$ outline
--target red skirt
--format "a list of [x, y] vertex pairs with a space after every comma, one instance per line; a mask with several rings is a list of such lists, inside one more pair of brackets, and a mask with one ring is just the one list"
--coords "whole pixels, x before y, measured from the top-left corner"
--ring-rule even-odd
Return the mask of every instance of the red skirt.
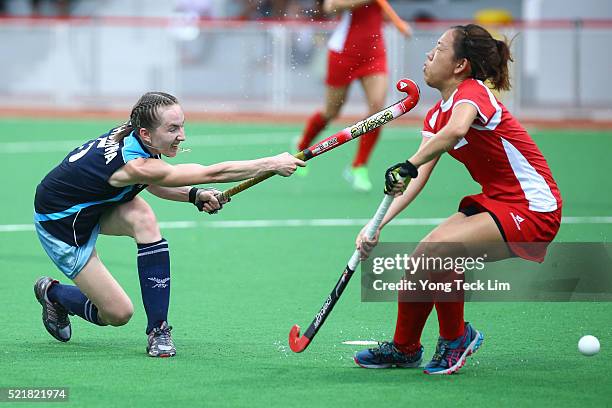
[[524, 259], [543, 263], [548, 245], [555, 238], [561, 223], [561, 207], [551, 212], [537, 212], [529, 210], [528, 204], [503, 202], [486, 197], [483, 193], [464, 197], [459, 204], [459, 210], [472, 206], [479, 208], [492, 214], [501, 229], [508, 246], [514, 254]]
[[387, 68], [386, 53], [365, 57], [349, 55], [332, 51], [328, 51], [328, 64], [326, 82], [327, 85], [335, 87], [341, 87], [349, 85], [353, 80], [377, 73], [387, 73]]

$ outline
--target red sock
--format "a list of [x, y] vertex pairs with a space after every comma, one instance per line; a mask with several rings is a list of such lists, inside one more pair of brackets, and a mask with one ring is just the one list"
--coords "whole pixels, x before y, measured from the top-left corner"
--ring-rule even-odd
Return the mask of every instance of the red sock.
[[398, 302], [398, 313], [395, 333], [393, 341], [397, 348], [404, 353], [414, 353], [421, 345], [420, 340], [423, 329], [428, 317], [434, 306], [433, 302]]
[[438, 316], [440, 336], [447, 340], [452, 340], [464, 335], [464, 302], [436, 302], [435, 306]]
[[309, 147], [318, 134], [324, 129], [327, 124], [327, 120], [323, 116], [321, 112], [315, 112], [308, 120], [301, 139], [298, 145], [298, 150], [301, 151]]
[[380, 127], [371, 131], [360, 137], [359, 143], [358, 150], [353, 162], [352, 167], [357, 167], [366, 165], [370, 157], [372, 151], [379, 137], [381, 131]]

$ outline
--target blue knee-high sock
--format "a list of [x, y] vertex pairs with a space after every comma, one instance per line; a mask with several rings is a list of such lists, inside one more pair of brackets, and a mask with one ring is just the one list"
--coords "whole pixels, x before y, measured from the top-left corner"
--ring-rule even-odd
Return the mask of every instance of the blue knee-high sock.
[[170, 289], [170, 265], [169, 250], [167, 240], [163, 239], [155, 243], [138, 244], [138, 262], [137, 260], [141, 291], [144, 306], [148, 321], [146, 332], [147, 334], [154, 328], [160, 326], [162, 322], [167, 321], [167, 317], [169, 305]]
[[107, 325], [99, 321], [97, 307], [84, 295], [78, 287], [71, 285], [65, 285], [57, 283], [51, 286], [47, 292], [47, 296], [50, 301], [58, 303], [61, 305], [71, 313], [79, 316], [85, 320], [97, 325], [102, 326]]

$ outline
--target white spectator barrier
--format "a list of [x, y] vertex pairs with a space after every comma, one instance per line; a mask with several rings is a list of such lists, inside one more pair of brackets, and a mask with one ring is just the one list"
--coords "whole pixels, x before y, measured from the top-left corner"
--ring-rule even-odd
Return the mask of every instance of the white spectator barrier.
[[[201, 21], [159, 18], [99, 18], [52, 19], [0, 18], [0, 52], [3, 57], [0, 66], [0, 107], [23, 109], [125, 109], [147, 90], [166, 90], [180, 97], [187, 109], [205, 112], [240, 112], [294, 114], [308, 113], [323, 104], [326, 63], [326, 42], [334, 22], [314, 23], [297, 21], [275, 22]], [[612, 119], [612, 87], [609, 77], [612, 70], [612, 53], [608, 52], [612, 37], [612, 21], [553, 21], [544, 23], [529, 23], [490, 28], [498, 35], [514, 39], [512, 46], [515, 61], [512, 66], [513, 90], [502, 95], [503, 100], [518, 116], [557, 119]], [[422, 100], [417, 111], [421, 113], [439, 97], [423, 83], [421, 69], [426, 52], [432, 48], [440, 34], [454, 22], [415, 24], [414, 38], [407, 40], [389, 25], [385, 30], [390, 74], [390, 103], [395, 79], [409, 76], [422, 86]], [[366, 109], [360, 86], [353, 86], [344, 113], [364, 114]]]

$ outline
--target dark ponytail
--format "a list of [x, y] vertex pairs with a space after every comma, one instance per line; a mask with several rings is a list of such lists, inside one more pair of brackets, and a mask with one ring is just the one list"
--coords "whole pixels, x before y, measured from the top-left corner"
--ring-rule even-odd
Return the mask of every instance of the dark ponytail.
[[509, 44], [504, 40], [495, 40], [498, 53], [500, 59], [500, 63], [499, 68], [495, 77], [491, 79], [496, 89], [501, 90], [509, 90], [511, 87], [509, 75], [509, 61], [513, 61], [510, 50]]
[[509, 90], [511, 86], [509, 76], [509, 62], [513, 60], [510, 51], [509, 44], [504, 40], [495, 40], [486, 29], [478, 25], [473, 24], [469, 24], [464, 26], [456, 26], [452, 27], [455, 31], [453, 48], [457, 59], [466, 58], [470, 63], [471, 69], [471, 73], [470, 77], [476, 79], [483, 81], [489, 80], [495, 89], [500, 90]]
[[114, 129], [111, 134], [115, 141], [119, 141], [136, 129], [144, 128], [152, 130], [160, 126], [159, 108], [163, 106], [169, 106], [178, 104], [178, 100], [175, 96], [162, 92], [148, 92], [140, 97], [138, 101], [133, 107], [130, 116], [130, 120]]

